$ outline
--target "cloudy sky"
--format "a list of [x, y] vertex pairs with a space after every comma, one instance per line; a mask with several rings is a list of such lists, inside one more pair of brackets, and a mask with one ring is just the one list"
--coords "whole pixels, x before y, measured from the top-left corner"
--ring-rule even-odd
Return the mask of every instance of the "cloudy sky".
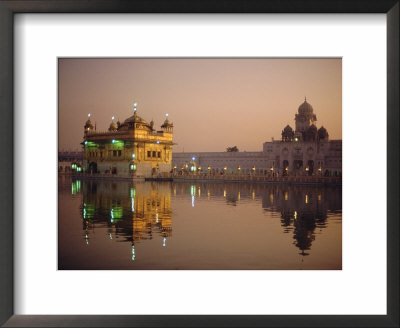
[[90, 112], [92, 121], [96, 123], [97, 131], [106, 131], [113, 116], [121, 122], [133, 114], [133, 103], [138, 101], [138, 115], [149, 122], [153, 119], [157, 129], [162, 124], [167, 112], [174, 125], [174, 151], [225, 151], [227, 147], [236, 145], [240, 151], [262, 151], [262, 142], [279, 139], [283, 128], [288, 124], [294, 128], [294, 115], [306, 96], [308, 102], [312, 105], [317, 116], [317, 127], [324, 126], [328, 131], [330, 139], [342, 139], [342, 59], [169, 59], [72, 59], [59, 59], [59, 150], [79, 150], [83, 137], [83, 127]]

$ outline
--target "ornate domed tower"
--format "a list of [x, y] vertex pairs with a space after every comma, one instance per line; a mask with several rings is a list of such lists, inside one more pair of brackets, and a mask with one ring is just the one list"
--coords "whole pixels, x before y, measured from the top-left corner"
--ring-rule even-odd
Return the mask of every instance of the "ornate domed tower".
[[292, 128], [288, 125], [287, 125], [282, 132], [282, 141], [293, 141], [294, 137], [294, 133]]
[[91, 114], [89, 112], [88, 117], [88, 119], [85, 124], [84, 127], [84, 133], [85, 135], [89, 132], [94, 130], [94, 127], [92, 121], [90, 119]]
[[298, 135], [302, 134], [307, 131], [309, 127], [317, 121], [316, 116], [313, 112], [313, 108], [307, 101], [305, 97], [305, 101], [299, 106], [298, 110], [298, 114], [295, 115], [295, 122], [296, 126], [295, 129], [296, 135]]
[[166, 118], [164, 122], [161, 126], [161, 127], [163, 130], [163, 131], [171, 133], [173, 132], [173, 123], [168, 120], [168, 114], [166, 114]]
[[326, 129], [322, 126], [321, 127], [318, 131], [318, 140], [322, 140], [327, 141], [329, 140], [329, 135]]
[[108, 131], [113, 132], [117, 131], [118, 130], [118, 126], [117, 125], [113, 120], [114, 120], [114, 115], [112, 118], [112, 122], [110, 124]]

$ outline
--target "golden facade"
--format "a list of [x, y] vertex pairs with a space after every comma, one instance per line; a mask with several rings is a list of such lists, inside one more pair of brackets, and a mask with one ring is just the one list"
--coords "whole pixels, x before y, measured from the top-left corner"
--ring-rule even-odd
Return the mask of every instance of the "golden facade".
[[126, 176], [146, 177], [168, 174], [171, 170], [172, 151], [173, 139], [173, 124], [166, 118], [159, 131], [155, 131], [153, 120], [149, 123], [137, 115], [136, 104], [134, 110], [134, 114], [122, 123], [112, 121], [107, 131], [98, 132], [90, 119], [90, 115], [84, 127], [84, 139], [83, 143], [84, 151], [84, 171], [93, 174], [114, 174]]

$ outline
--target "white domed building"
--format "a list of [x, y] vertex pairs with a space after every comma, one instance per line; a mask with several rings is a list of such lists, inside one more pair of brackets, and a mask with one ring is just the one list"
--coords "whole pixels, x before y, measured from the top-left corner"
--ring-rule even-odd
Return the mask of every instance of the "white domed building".
[[295, 131], [289, 124], [282, 130], [281, 139], [263, 143], [263, 151], [257, 152], [195, 152], [187, 153], [173, 152], [172, 164], [175, 171], [186, 170], [191, 167], [195, 167], [203, 172], [218, 173], [229, 173], [275, 175], [311, 175], [342, 176], [342, 140], [329, 140], [328, 131], [322, 126], [318, 129], [316, 125], [317, 119], [311, 104], [305, 99], [295, 115]]

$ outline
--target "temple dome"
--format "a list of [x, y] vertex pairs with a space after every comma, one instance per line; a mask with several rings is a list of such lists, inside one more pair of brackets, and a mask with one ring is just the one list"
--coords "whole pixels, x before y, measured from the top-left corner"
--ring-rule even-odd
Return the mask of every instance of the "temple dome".
[[173, 127], [173, 124], [167, 119], [169, 118], [166, 118], [163, 124], [164, 125], [161, 125], [162, 128], [169, 127]]
[[283, 129], [282, 134], [282, 140], [285, 141], [292, 141], [294, 137], [294, 132], [290, 125], [288, 125]]
[[313, 108], [306, 100], [300, 105], [298, 109], [298, 113], [303, 115], [312, 114], [313, 114]]
[[322, 125], [320, 129], [318, 129], [318, 138], [321, 139], [327, 139], [329, 136], [327, 131]]
[[85, 124], [84, 128], [87, 129], [93, 129], [94, 126], [93, 125], [92, 121], [89, 119], [88, 119]]
[[283, 131], [286, 132], [293, 132], [293, 129], [289, 126], [291, 125], [287, 125], [284, 129]]
[[112, 121], [109, 127], [109, 131], [116, 131], [118, 128], [117, 124], [113, 122]]
[[133, 115], [125, 120], [124, 123], [124, 124], [135, 123], [139, 123], [143, 124], [148, 125], [147, 121], [146, 121], [136, 114], [136, 110], [134, 114], [135, 115]]

